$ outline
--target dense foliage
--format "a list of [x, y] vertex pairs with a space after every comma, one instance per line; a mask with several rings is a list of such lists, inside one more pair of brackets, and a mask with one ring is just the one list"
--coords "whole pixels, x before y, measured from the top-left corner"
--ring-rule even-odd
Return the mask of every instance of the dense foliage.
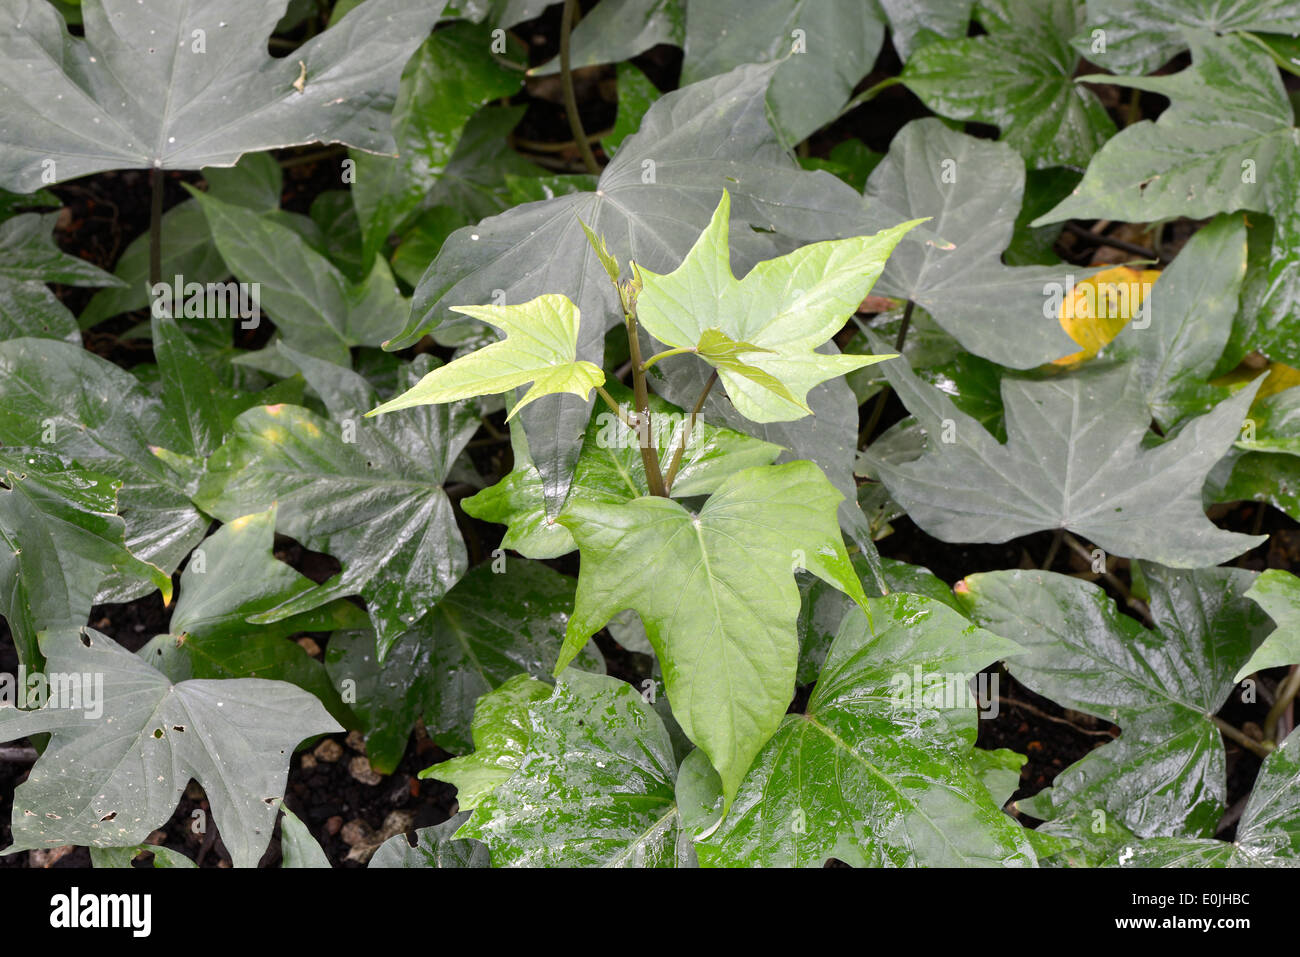
[[[455, 817], [349, 854], [373, 866], [1277, 866], [1300, 861], [1300, 582], [1289, 571], [1300, 490], [1300, 3], [1284, 0], [565, 0], [0, 0], [0, 611], [11, 637], [0, 660], [0, 759], [33, 764], [12, 795], [8, 853], [88, 846], [96, 866], [194, 866], [166, 829], [196, 792], [232, 865], [330, 866], [315, 819], [286, 807], [286, 783], [326, 735], [353, 734], [364, 780], [424, 757], [419, 777], [455, 787]], [[1056, 722], [1091, 736], [1044, 779], [987, 729], [1001, 709], [1020, 708], [1030, 724]], [[96, 257], [60, 207], [91, 182], [141, 211], [125, 249]], [[117, 608], [166, 605], [161, 634], [108, 634]]]

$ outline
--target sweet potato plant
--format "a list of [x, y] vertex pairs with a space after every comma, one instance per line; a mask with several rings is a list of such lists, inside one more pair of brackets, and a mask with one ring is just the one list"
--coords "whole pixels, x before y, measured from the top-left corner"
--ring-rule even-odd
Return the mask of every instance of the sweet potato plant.
[[326, 867], [339, 862], [339, 822], [292, 783], [351, 746], [353, 778], [409, 796], [442, 794], [441, 812], [348, 840], [347, 862], [383, 866], [1273, 866], [1300, 862], [1300, 581], [1289, 572], [1300, 544], [1300, 3], [1293, 0], [456, 0], [0, 0], [0, 678], [5, 862]]

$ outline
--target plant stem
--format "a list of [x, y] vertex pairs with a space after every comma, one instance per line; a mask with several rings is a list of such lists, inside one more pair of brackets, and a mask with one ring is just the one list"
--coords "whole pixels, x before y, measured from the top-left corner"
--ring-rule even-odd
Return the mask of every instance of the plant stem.
[[1273, 749], [1271, 742], [1263, 743], [1254, 740], [1226, 721], [1215, 715], [1209, 715], [1212, 721], [1224, 735], [1261, 758], [1266, 758]]
[[617, 403], [609, 392], [602, 386], [596, 387], [598, 393], [605, 402], [628, 428], [635, 431], [636, 425], [628, 419], [624, 412], [622, 407]]
[[888, 78], [867, 89], [862, 93], [850, 100], [840, 112], [837, 118], [842, 117], [849, 112], [872, 99], [881, 91], [902, 82], [901, 76]]
[[1048, 570], [1051, 568], [1063, 539], [1064, 529], [1058, 528], [1051, 543], [1048, 553], [1040, 567], [1041, 570]]
[[162, 281], [162, 252], [161, 248], [162, 234], [162, 211], [164, 195], [164, 187], [163, 170], [154, 167], [151, 171], [151, 184], [152, 192], [149, 241], [149, 274], [151, 287]]
[[634, 303], [629, 303], [630, 309], [625, 312], [625, 324], [629, 340], [629, 352], [632, 365], [634, 398], [638, 413], [639, 423], [643, 423], [644, 431], [631, 426], [638, 436], [649, 489], [652, 495], [667, 497], [667, 491], [659, 464], [658, 451], [654, 438], [649, 407], [645, 374], [642, 364], [637, 322]]
[[997, 701], [1025, 711], [1047, 720], [1064, 725], [1080, 734], [1099, 737], [1111, 737], [1110, 731], [1103, 729], [1091, 729], [1083, 727], [1064, 718], [1054, 716], [1034, 706], [1022, 701], [1002, 695], [997, 695]]
[[[862, 431], [859, 438], [859, 446], [863, 445], [865, 441], [869, 438], [878, 424], [892, 390], [887, 383], [877, 395], [876, 401], [867, 425]], [[906, 338], [914, 308], [914, 301], [908, 300], [905, 306], [902, 321], [895, 342], [895, 351], [901, 354]]]
[[1140, 101], [1141, 90], [1135, 86], [1131, 91], [1126, 120], [1126, 127], [1131, 126], [1140, 120], [1141, 116]]
[[562, 88], [567, 118], [584, 164], [590, 174], [598, 176], [601, 171], [582, 125], [578, 110], [571, 69], [570, 54], [570, 35], [577, 7], [577, 0], [565, 0], [562, 16], [560, 38], [560, 59]]
[[38, 759], [38, 754], [34, 748], [19, 746], [2, 746], [0, 750], [0, 763], [33, 763]]
[[1161, 257], [1157, 251], [1120, 239], [1103, 235], [1087, 229], [1073, 222], [1066, 222], [1066, 229], [1076, 235], [1095, 244], [1099, 247], [1108, 246], [1154, 261], [1161, 261]]
[[646, 371], [661, 359], [677, 355], [689, 353], [695, 353], [697, 350], [693, 347], [678, 347], [658, 353], [645, 360], [641, 367], [642, 371]]
[[908, 300], [905, 306], [903, 315], [899, 330], [895, 342], [895, 351], [901, 353], [910, 327], [910, 323], [914, 308], [914, 301]]
[[[1128, 587], [1115, 575], [1107, 568], [1103, 567], [1103, 571], [1099, 574], [1120, 593], [1129, 607], [1140, 615], [1147, 627], [1153, 628], [1154, 624], [1146, 604], [1138, 599], [1134, 598]], [[1092, 554], [1069, 532], [1062, 529], [1062, 541], [1086, 562], [1090, 564], [1093, 560]]]
[[[571, 140], [561, 142], [532, 140], [516, 137], [512, 137], [510, 142], [521, 151], [547, 153], [560, 153], [575, 147], [577, 141]], [[595, 143], [610, 135], [613, 131], [613, 127], [605, 129], [588, 135], [588, 143]]]
[[1276, 699], [1269, 711], [1264, 723], [1264, 733], [1269, 736], [1270, 740], [1276, 742], [1279, 738], [1279, 726], [1287, 708], [1291, 704], [1300, 688], [1300, 667], [1294, 665], [1291, 671], [1279, 686]]
[[281, 159], [277, 162], [283, 170], [332, 158], [346, 154], [346, 148], [339, 146], [333, 146]]
[[686, 429], [682, 435], [681, 440], [673, 454], [664, 480], [666, 491], [670, 491], [679, 469], [687, 445], [695, 427], [697, 418], [713, 386], [718, 380], [718, 372], [715, 368], [711, 374], [700, 394], [693, 409]]
[[1264, 50], [1280, 68], [1295, 75], [1300, 75], [1300, 65], [1290, 61], [1280, 55], [1268, 44], [1259, 37], [1252, 33], [1243, 31], [1238, 35], [1249, 40]]

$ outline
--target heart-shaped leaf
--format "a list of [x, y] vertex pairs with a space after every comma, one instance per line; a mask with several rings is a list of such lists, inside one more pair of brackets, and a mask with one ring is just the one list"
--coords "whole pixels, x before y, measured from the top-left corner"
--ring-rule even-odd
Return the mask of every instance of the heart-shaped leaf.
[[1300, 803], [1296, 800], [1300, 785], [1300, 734], [1293, 733], [1265, 759], [1231, 842], [1204, 838], [1182, 837], [1158, 837], [1139, 842], [1122, 843], [1109, 862], [1119, 866], [1146, 867], [1294, 867], [1300, 855]]
[[[841, 496], [811, 462], [743, 469], [722, 482], [697, 515], [669, 498], [643, 497], [622, 505], [571, 500], [560, 518], [577, 542], [582, 558], [576, 602], [557, 667], [557, 674], [597, 630], [624, 608], [638, 612], [661, 665], [673, 711], [686, 735], [702, 749], [719, 772], [728, 804], [754, 756], [777, 728], [793, 694], [798, 655], [796, 624], [800, 603], [794, 569], [805, 569], [862, 603], [866, 597], [846, 553], [834, 513]], [[649, 561], [655, 574], [639, 573]]]

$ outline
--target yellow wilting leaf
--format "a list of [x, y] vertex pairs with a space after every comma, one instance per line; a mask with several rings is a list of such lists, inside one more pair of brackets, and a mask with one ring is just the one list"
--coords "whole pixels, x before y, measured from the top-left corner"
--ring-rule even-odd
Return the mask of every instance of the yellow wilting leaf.
[[1271, 362], [1268, 367], [1268, 376], [1261, 386], [1256, 396], [1256, 400], [1285, 391], [1300, 384], [1300, 370], [1278, 362]]
[[1125, 266], [1117, 266], [1077, 282], [1061, 304], [1059, 318], [1062, 329], [1083, 348], [1079, 352], [1054, 360], [1053, 365], [1071, 366], [1095, 357], [1104, 346], [1116, 337], [1126, 324], [1136, 316], [1152, 285], [1160, 275], [1159, 270], [1140, 270]]
[[1279, 362], [1269, 362], [1263, 366], [1263, 357], [1256, 353], [1253, 357], [1257, 362], [1252, 362], [1252, 356], [1248, 356], [1237, 368], [1211, 381], [1211, 385], [1233, 388], [1253, 381], [1261, 375], [1267, 375], [1260, 387], [1255, 399], [1256, 405], [1263, 399], [1300, 385], [1300, 370]]

